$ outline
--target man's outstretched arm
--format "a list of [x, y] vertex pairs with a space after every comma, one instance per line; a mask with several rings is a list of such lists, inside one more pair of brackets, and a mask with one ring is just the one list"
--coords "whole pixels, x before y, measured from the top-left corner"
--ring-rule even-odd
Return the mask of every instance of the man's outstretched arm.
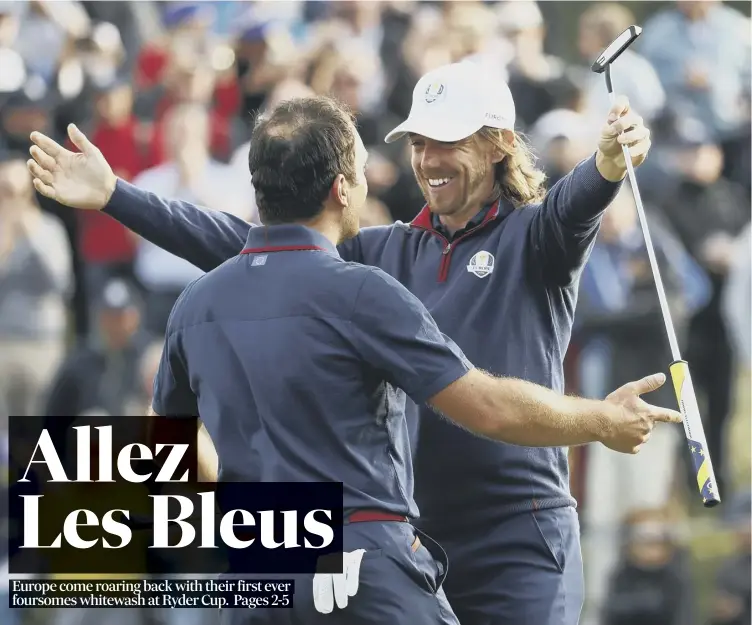
[[678, 412], [649, 405], [639, 396], [655, 390], [665, 382], [665, 374], [656, 374], [628, 384], [612, 393], [603, 401], [564, 396], [544, 387], [520, 379], [495, 377], [474, 368], [450, 339], [441, 333], [423, 304], [402, 285], [389, 275], [374, 269], [366, 277], [360, 290], [348, 328], [353, 344], [366, 362], [380, 372], [386, 372], [388, 380], [401, 388], [418, 404], [425, 403], [469, 431], [494, 440], [527, 447], [559, 447], [599, 442], [619, 452], [635, 453], [648, 438], [656, 421], [681, 423], [681, 416]]
[[471, 431], [491, 439], [528, 447], [545, 447], [574, 446], [597, 442], [622, 453], [637, 453], [643, 443], [647, 441], [656, 422], [681, 422], [681, 415], [677, 412], [652, 406], [640, 399], [640, 395], [657, 390], [665, 381], [665, 374], [655, 374], [630, 383], [616, 390], [604, 401], [561, 395], [547, 388], [519, 379], [495, 377], [474, 369], [428, 399], [428, 403], [439, 412]]
[[189, 202], [166, 199], [118, 179], [114, 191], [102, 211], [148, 241], [178, 257], [184, 259], [204, 271], [210, 271], [236, 255], [242, 250], [253, 225], [231, 214], [199, 207]]
[[168, 200], [142, 190], [116, 177], [103, 155], [73, 124], [68, 127], [69, 137], [81, 153], [71, 152], [43, 134], [35, 132], [30, 135], [33, 145], [30, 151], [33, 158], [27, 164], [36, 189], [44, 196], [70, 207], [88, 210], [101, 210], [152, 243], [206, 271], [210, 271], [241, 251], [252, 225], [230, 214], [201, 208], [188, 202]]

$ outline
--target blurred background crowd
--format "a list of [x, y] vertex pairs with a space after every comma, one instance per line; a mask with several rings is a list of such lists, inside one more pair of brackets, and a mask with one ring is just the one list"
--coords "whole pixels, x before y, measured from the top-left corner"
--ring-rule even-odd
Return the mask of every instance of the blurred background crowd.
[[[653, 132], [653, 149], [637, 174], [684, 358], [690, 361], [723, 500], [722, 506], [709, 512], [701, 507], [682, 430], [662, 427], [638, 457], [616, 455], [600, 445], [572, 450], [572, 488], [580, 503], [587, 585], [586, 625], [749, 625], [750, 619], [750, 116], [750, 4], [741, 2], [479, 2], [344, 1], [206, 2], [85, 2], [64, 0], [0, 2], [0, 416], [39, 414], [54, 417], [143, 414], [149, 402], [167, 316], [179, 292], [201, 272], [148, 243], [103, 214], [70, 210], [36, 196], [25, 169], [31, 130], [40, 130], [64, 143], [67, 123], [75, 122], [101, 150], [119, 176], [149, 190], [258, 221], [246, 158], [254, 115], [284, 98], [315, 93], [334, 95], [352, 107], [370, 156], [368, 176], [371, 197], [361, 218], [365, 226], [412, 220], [424, 202], [411, 173], [407, 143], [383, 144], [384, 134], [407, 115], [416, 78], [440, 64], [471, 58], [508, 82], [517, 106], [518, 129], [530, 140], [552, 184], [593, 151], [609, 105], [602, 77], [589, 72], [589, 65], [612, 39], [631, 23], [642, 24], [645, 33], [614, 65], [615, 91], [625, 94]], [[566, 361], [570, 391], [599, 398], [626, 381], [668, 367], [670, 353], [631, 191], [627, 183], [606, 214], [592, 257], [582, 276], [575, 331]], [[9, 612], [2, 596], [1, 622], [73, 623], [62, 611]], [[214, 622], [212, 611], [173, 611], [172, 621]], [[671, 388], [666, 387], [651, 400], [676, 407]], [[106, 620], [132, 618], [123, 610], [107, 614]], [[7, 422], [3, 422], [3, 462], [7, 461]]]

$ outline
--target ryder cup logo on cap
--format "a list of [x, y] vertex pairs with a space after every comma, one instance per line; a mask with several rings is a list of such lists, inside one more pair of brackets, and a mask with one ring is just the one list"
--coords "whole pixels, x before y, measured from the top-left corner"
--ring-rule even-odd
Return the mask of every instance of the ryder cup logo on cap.
[[425, 100], [428, 104], [435, 102], [442, 97], [445, 93], [445, 86], [441, 83], [435, 82], [429, 84], [425, 92]]
[[408, 118], [386, 136], [385, 142], [391, 143], [409, 134], [417, 134], [437, 141], [456, 142], [469, 137], [485, 126], [501, 129], [514, 130], [515, 118], [515, 107], [512, 95], [506, 83], [490, 72], [486, 66], [469, 60], [440, 67], [424, 75], [414, 87], [411, 109]]
[[467, 266], [467, 271], [475, 275], [480, 278], [485, 278], [493, 272], [494, 264], [494, 259], [493, 255], [485, 251], [479, 251], [470, 260]]

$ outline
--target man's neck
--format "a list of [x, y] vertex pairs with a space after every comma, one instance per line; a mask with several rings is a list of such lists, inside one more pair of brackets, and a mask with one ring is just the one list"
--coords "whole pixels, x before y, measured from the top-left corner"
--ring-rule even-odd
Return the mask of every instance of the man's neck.
[[440, 215], [439, 220], [449, 234], [454, 235], [454, 233], [466, 227], [471, 220], [483, 210], [485, 204], [478, 205], [474, 205], [465, 209], [458, 213], [450, 215]]
[[325, 237], [336, 246], [341, 242], [342, 234], [342, 229], [340, 225], [335, 223], [323, 216], [322, 216], [315, 219], [301, 222], [297, 222], [301, 225], [316, 231]]

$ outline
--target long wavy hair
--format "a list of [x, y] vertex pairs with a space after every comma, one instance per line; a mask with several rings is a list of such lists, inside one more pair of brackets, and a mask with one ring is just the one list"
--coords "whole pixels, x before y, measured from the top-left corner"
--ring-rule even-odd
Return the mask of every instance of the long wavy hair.
[[514, 133], [514, 139], [511, 144], [505, 139], [503, 130], [484, 126], [478, 133], [478, 139], [487, 141], [505, 154], [505, 158], [496, 165], [495, 174], [494, 199], [502, 198], [510, 202], [517, 208], [540, 202], [546, 194], [545, 184], [546, 177], [543, 171], [536, 167], [536, 158], [525, 138], [519, 133]]

